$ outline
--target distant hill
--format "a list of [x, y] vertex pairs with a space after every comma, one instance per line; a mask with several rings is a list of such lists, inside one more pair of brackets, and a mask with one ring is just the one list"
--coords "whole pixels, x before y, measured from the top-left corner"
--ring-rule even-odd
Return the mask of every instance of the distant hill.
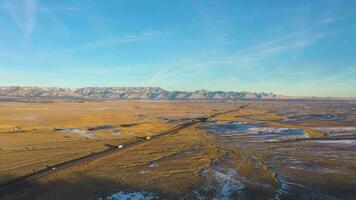
[[278, 99], [282, 97], [271, 93], [234, 92], [230, 91], [231, 92], [199, 90], [194, 92], [184, 91], [168, 91], [158, 87], [88, 87], [73, 89], [69, 88], [47, 87], [30, 87], [8, 86], [0, 87], [0, 97], [32, 97], [55, 98], [72, 98], [95, 99], [129, 99], [152, 100], [209, 100], [232, 101], [244, 99], [258, 100], [265, 99]]
[[96, 100], [103, 99], [126, 99], [149, 100], [208, 100], [230, 102], [241, 100], [339, 100], [356, 101], [356, 97], [343, 98], [341, 97], [319, 97], [297, 96], [285, 96], [262, 92], [260, 93], [247, 92], [243, 91], [242, 92], [226, 91], [216, 91], [200, 90], [192, 92], [190, 91], [168, 91], [158, 87], [88, 87], [72, 89], [73, 88], [49, 87], [31, 87], [9, 86], [0, 86], [0, 99], [13, 98], [65, 98], [88, 99], [92, 99]]

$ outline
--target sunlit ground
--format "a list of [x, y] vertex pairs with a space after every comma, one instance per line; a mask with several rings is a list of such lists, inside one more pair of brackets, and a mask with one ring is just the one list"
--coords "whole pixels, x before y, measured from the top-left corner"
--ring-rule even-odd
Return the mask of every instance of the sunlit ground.
[[127, 198], [166, 199], [295, 199], [351, 199], [355, 197], [356, 179], [355, 155], [356, 143], [356, 132], [355, 121], [356, 104], [345, 102], [305, 102], [299, 101], [226, 103], [120, 101], [110, 102], [66, 103], [62, 102], [46, 103], [0, 103], [0, 110], [0, 177], [1, 184], [49, 166], [96, 152], [127, 141], [134, 140], [138, 137], [151, 135], [171, 128], [191, 118], [209, 115], [213, 113], [236, 109], [245, 104], [252, 103], [248, 107], [242, 110], [213, 118], [198, 126], [188, 128], [176, 134], [161, 137], [84, 165], [76, 166], [39, 180], [18, 192], [7, 195], [4, 199], [99, 199], [123, 199]]

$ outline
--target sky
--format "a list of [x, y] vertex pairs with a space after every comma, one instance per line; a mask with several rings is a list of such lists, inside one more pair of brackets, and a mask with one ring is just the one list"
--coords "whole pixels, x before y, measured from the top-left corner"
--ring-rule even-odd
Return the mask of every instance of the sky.
[[272, 92], [277, 94], [299, 96], [319, 96], [356, 97], [356, 0], [248, 0], [104, 0], [0, 0], [0, 85], [67, 87], [75, 88], [89, 86], [111, 87], [118, 86], [155, 86], [170, 90], [178, 90], [193, 91], [201, 89], [228, 91]]

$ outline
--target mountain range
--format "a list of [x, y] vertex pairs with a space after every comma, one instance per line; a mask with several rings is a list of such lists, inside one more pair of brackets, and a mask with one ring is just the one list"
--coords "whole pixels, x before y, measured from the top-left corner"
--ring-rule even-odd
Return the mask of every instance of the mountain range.
[[200, 90], [192, 92], [188, 91], [168, 91], [158, 87], [89, 87], [77, 88], [45, 87], [31, 87], [9, 86], [0, 87], [0, 97], [31, 97], [54, 98], [70, 98], [93, 99], [129, 99], [152, 100], [209, 100], [230, 101], [234, 101], [244, 99], [260, 100], [261, 99], [278, 99], [284, 97], [271, 93], [234, 92], [232, 91], [227, 92], [221, 91], [216, 91]]

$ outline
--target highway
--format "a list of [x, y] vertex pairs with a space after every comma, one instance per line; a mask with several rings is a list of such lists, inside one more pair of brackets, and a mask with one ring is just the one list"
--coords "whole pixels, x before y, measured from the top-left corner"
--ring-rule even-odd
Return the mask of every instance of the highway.
[[202, 117], [189, 120], [167, 131], [159, 133], [154, 135], [149, 138], [142, 138], [134, 141], [123, 143], [119, 145], [115, 148], [109, 148], [103, 151], [91, 154], [86, 156], [71, 160], [49, 167], [28, 175], [19, 178], [7, 183], [0, 185], [0, 198], [12, 192], [14, 192], [29, 185], [33, 182], [39, 179], [44, 177], [49, 176], [58, 172], [69, 168], [75, 166], [87, 163], [104, 157], [118, 152], [131, 147], [136, 146], [157, 138], [168, 135], [175, 134], [185, 129], [202, 123], [209, 119], [217, 116], [239, 111], [240, 110], [245, 108], [250, 104], [246, 104], [238, 109], [214, 114], [206, 117]]

